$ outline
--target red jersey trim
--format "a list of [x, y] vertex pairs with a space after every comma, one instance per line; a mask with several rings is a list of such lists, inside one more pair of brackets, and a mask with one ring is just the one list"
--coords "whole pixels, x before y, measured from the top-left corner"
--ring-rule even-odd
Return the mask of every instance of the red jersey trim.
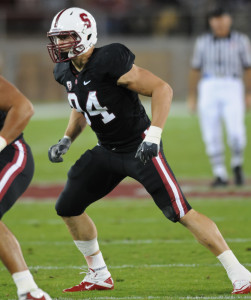
[[160, 152], [158, 156], [153, 158], [152, 160], [161, 178], [170, 197], [172, 205], [176, 214], [179, 218], [181, 218], [187, 213], [188, 209], [185, 202], [177, 182], [166, 164], [164, 158], [163, 158], [161, 153]]

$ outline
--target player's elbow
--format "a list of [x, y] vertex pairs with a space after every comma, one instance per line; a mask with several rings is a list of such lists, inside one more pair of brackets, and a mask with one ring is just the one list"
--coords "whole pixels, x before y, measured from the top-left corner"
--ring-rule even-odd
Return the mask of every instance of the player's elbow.
[[27, 110], [27, 114], [28, 118], [31, 118], [34, 114], [34, 108], [31, 102], [29, 101], [27, 102], [29, 102], [27, 107], [28, 109]]
[[166, 84], [167, 95], [168, 93], [170, 100], [171, 101], [172, 101], [173, 95], [173, 90], [169, 84]]
[[32, 104], [29, 100], [26, 100], [25, 103], [25, 105], [23, 105], [24, 117], [25, 120], [28, 121], [29, 121], [34, 114], [34, 108]]
[[162, 92], [165, 96], [164, 98], [170, 103], [172, 102], [173, 94], [173, 90], [169, 84], [165, 82], [163, 82], [162, 87]]
[[161, 81], [153, 90], [151, 96], [153, 97], [151, 98], [159, 99], [162, 101], [163, 101], [168, 105], [170, 105], [172, 101], [173, 93], [173, 91], [169, 84], [163, 81]]

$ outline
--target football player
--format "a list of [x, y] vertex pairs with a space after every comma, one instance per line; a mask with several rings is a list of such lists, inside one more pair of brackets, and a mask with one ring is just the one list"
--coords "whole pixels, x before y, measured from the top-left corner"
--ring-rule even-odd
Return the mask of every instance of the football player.
[[[16, 201], [24, 192], [27, 188], [33, 176], [34, 170], [34, 166], [33, 157], [29, 146], [24, 140], [22, 132], [28, 123], [33, 113], [33, 107], [30, 101], [14, 86], [0, 75], [0, 219], [2, 219], [3, 215], [9, 210]], [[0, 258], [12, 276], [17, 288], [18, 300], [51, 300], [50, 296], [39, 288], [36, 284], [29, 270], [25, 261], [19, 244], [16, 238], [3, 222], [0, 220]]]
[[[134, 64], [135, 55], [125, 46], [118, 43], [107, 45], [99, 48], [95, 47], [97, 40], [97, 32], [95, 20], [90, 13], [80, 8], [69, 8], [61, 11], [54, 17], [48, 36], [50, 40], [48, 51], [55, 65], [54, 73], [56, 81], [65, 86], [71, 110], [69, 122], [64, 134], [60, 141], [51, 147], [48, 152], [50, 161], [56, 163], [63, 161], [62, 155], [68, 151], [72, 143], [83, 130], [88, 123], [97, 136], [98, 144], [91, 150], [87, 150], [71, 168], [68, 173], [68, 179], [64, 189], [56, 203], [56, 211], [64, 220], [77, 247], [85, 258], [89, 268], [88, 273], [80, 284], [64, 290], [64, 292], [72, 292], [96, 290], [109, 290], [114, 288], [114, 283], [101, 253], [97, 239], [97, 230], [91, 218], [85, 213], [85, 209], [94, 202], [104, 197], [127, 176], [134, 178], [144, 186], [167, 218], [174, 222], [178, 222], [188, 228], [201, 244], [208, 248], [223, 264], [234, 287], [233, 293], [248, 293], [251, 289], [251, 273], [242, 265], [238, 261], [226, 243], [214, 222], [191, 208], [180, 188], [172, 171], [165, 158], [161, 141], [161, 134], [169, 112], [172, 99], [172, 89], [168, 84], [150, 72]], [[151, 97], [152, 102], [152, 120], [149, 119], [137, 95], [139, 94]]]

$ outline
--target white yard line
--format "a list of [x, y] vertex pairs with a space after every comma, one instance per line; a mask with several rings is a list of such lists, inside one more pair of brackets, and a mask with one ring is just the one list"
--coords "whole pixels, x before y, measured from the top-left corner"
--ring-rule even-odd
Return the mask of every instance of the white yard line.
[[[145, 299], [165, 299], [169, 300], [174, 299], [178, 299], [197, 300], [205, 300], [226, 299], [251, 299], [251, 296], [245, 295], [246, 296], [240, 295], [236, 295], [234, 296], [213, 296], [209, 297], [201, 296], [191, 296], [183, 297], [155, 296], [140, 296], [120, 297], [92, 297], [80, 298], [84, 300], [84, 299], [103, 300], [120, 300]], [[55, 300], [75, 300], [72, 298], [66, 298], [61, 297], [57, 298], [52, 298]]]
[[[165, 299], [170, 300], [174, 299], [193, 300], [214, 300], [219, 299], [223, 300], [228, 299], [251, 299], [251, 296], [245, 295], [236, 295], [232, 296], [207, 296], [189, 296], [185, 297], [159, 296], [140, 296], [120, 297], [84, 297], [80, 299], [85, 300], [89, 299], [98, 300], [127, 300], [140, 299], [138, 300], [145, 299], [150, 299], [148, 300], [157, 299]], [[73, 300], [77, 298], [72, 298], [66, 297], [68, 298], [62, 297], [53, 298], [53, 300]], [[14, 299], [8, 299], [11, 300], [16, 300]]]
[[[148, 239], [146, 240], [115, 240], [107, 241], [99, 240], [99, 244], [104, 245], [122, 245], [153, 244], [178, 244], [197, 243], [196, 239], [186, 240], [187, 239], [181, 240], [177, 239], [169, 240], [156, 240]], [[45, 241], [47, 240], [40, 241], [36, 241], [32, 240], [28, 242], [19, 242], [23, 245], [47, 245], [47, 244], [59, 246], [66, 245], [73, 245], [73, 241]], [[251, 238], [226, 238], [225, 240], [230, 243], [251, 243]]]
[[[109, 270], [110, 269], [117, 269], [144, 268], [148, 269], [157, 268], [186, 268], [211, 267], [215, 268], [216, 267], [221, 267], [223, 266], [219, 263], [211, 264], [183, 264], [180, 263], [176, 264], [144, 264], [140, 265], [128, 264], [124, 265], [112, 266], [108, 265]], [[29, 266], [30, 271], [31, 270], [70, 270], [75, 269], [80, 271], [87, 270], [87, 268], [84, 264], [84, 266], [44, 266], [38, 265], [36, 266]], [[243, 265], [247, 267], [251, 267], [251, 263], [244, 263]], [[3, 266], [2, 268], [0, 268], [1, 271], [6, 270]]]
[[209, 297], [211, 296], [205, 297], [195, 296], [179, 297], [179, 299], [203, 299], [207, 300], [222, 299], [251, 299], [251, 296], [235, 295], [231, 296], [213, 296]]

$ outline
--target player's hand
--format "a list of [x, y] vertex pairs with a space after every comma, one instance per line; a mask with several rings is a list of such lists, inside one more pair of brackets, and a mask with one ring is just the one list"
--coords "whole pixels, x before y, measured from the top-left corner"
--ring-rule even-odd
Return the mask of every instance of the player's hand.
[[152, 159], [152, 158], [157, 156], [159, 152], [162, 129], [158, 127], [154, 126], [150, 126], [145, 138], [138, 148], [136, 153], [135, 158], [138, 158], [145, 164]]
[[54, 163], [63, 162], [63, 158], [61, 156], [67, 152], [70, 147], [71, 143], [71, 139], [69, 137], [65, 136], [61, 139], [60, 139], [58, 143], [50, 147], [48, 151], [48, 156], [50, 161]]
[[158, 144], [143, 141], [138, 148], [137, 152], [135, 157], [138, 158], [145, 164], [152, 159], [152, 158], [157, 156], [159, 151], [159, 145], [156, 145]]

